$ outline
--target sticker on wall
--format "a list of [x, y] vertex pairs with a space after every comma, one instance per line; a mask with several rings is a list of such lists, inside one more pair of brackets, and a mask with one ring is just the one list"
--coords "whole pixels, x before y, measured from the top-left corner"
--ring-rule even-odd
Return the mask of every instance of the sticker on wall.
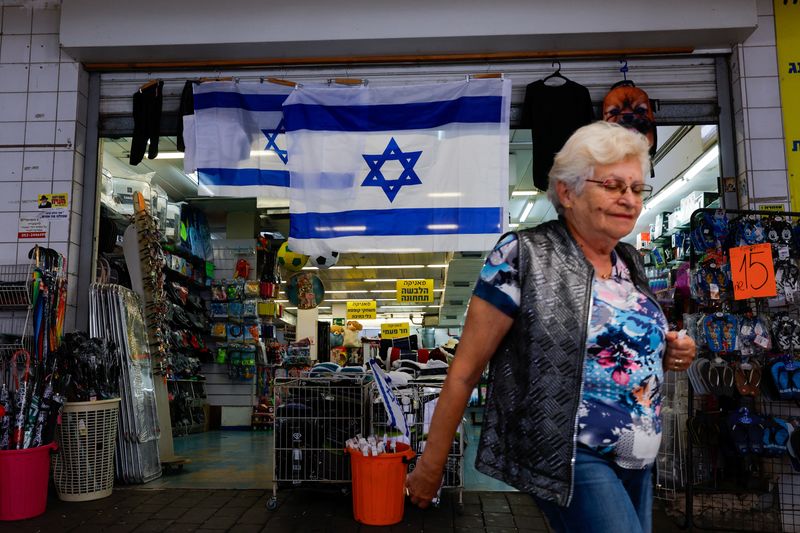
[[53, 194], [40, 194], [37, 199], [37, 206], [39, 217], [43, 219], [67, 219], [69, 215], [68, 193], [55, 193]]
[[33, 239], [42, 240], [47, 239], [47, 234], [49, 223], [45, 220], [40, 219], [38, 216], [25, 215], [21, 215], [19, 219], [18, 232], [18, 239]]

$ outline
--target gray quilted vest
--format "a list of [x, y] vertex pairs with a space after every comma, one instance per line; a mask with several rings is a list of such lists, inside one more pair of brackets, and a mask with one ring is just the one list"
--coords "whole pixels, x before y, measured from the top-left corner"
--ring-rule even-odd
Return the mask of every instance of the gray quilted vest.
[[[562, 221], [558, 219], [519, 233], [519, 269], [521, 280], [521, 306], [512, 327], [491, 359], [487, 400], [476, 464], [478, 470], [523, 491], [566, 507], [571, 500], [577, 427], [577, 412], [581, 396], [586, 338], [590, 316], [594, 269], [586, 259]], [[632, 246], [620, 242], [614, 250], [629, 268], [634, 284], [652, 298], [643, 270], [641, 257]]]

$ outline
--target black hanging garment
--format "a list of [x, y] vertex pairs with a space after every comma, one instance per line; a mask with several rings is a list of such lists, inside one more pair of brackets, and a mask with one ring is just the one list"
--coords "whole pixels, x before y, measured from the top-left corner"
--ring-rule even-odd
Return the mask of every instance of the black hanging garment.
[[548, 174], [552, 166], [555, 154], [561, 149], [568, 138], [579, 128], [590, 123], [595, 119], [589, 91], [583, 86], [570, 80], [561, 85], [555, 86], [546, 85], [543, 79], [527, 85], [521, 126], [531, 128], [533, 148], [532, 161], [533, 182], [536, 187], [544, 192], [548, 187]]
[[[142, 161], [146, 150], [150, 159], [155, 159], [158, 154], [158, 147], [163, 95], [163, 81], [159, 80], [153, 84], [140, 89], [133, 94], [133, 108], [134, 128], [130, 156], [130, 165], [136, 165]], [[147, 143], [149, 139], [149, 149]]]
[[178, 113], [177, 128], [177, 149], [181, 152], [185, 152], [185, 144], [183, 136], [184, 127], [183, 118], [185, 116], [194, 114], [193, 87], [201, 82], [194, 80], [189, 80], [185, 82], [181, 95]]

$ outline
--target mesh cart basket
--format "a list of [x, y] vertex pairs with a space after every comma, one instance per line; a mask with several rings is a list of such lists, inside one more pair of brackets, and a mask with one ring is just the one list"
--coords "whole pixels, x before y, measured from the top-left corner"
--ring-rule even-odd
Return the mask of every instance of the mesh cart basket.
[[92, 402], [77, 402], [65, 404], [62, 414], [62, 423], [59, 427], [57, 437], [59, 449], [53, 458], [53, 472], [54, 482], [59, 498], [65, 501], [87, 501], [103, 498], [112, 494], [115, 468], [114, 461], [120, 399], [112, 399]]
[[[411, 448], [418, 456], [423, 452], [431, 419], [442, 388], [442, 382], [410, 382], [408, 386], [393, 390], [402, 407], [411, 431]], [[462, 422], [458, 427], [445, 465], [442, 488], [451, 488], [458, 489], [459, 504], [463, 503], [464, 467], [464, 426]], [[381, 436], [385, 434], [392, 435], [392, 429], [388, 427], [388, 417], [377, 388], [373, 385], [369, 387], [370, 410], [370, 433]], [[409, 471], [414, 469], [416, 462], [416, 457], [409, 462]]]
[[273, 497], [268, 501], [267, 508], [274, 509], [277, 505], [277, 491], [279, 486], [296, 486], [304, 484], [329, 483], [349, 485], [351, 481], [350, 457], [345, 453], [346, 440], [358, 434], [364, 434], [365, 414], [365, 389], [363, 375], [349, 376], [344, 373], [323, 377], [276, 378], [273, 387], [275, 412], [274, 419]]

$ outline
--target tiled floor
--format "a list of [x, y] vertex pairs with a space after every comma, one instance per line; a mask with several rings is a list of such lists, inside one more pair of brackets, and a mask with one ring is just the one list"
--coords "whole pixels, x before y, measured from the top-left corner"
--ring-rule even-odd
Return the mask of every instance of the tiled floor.
[[267, 533], [362, 532], [462, 532], [467, 533], [548, 532], [544, 519], [530, 498], [518, 493], [482, 492], [465, 493], [463, 507], [456, 504], [455, 494], [446, 493], [439, 508], [423, 510], [408, 505], [400, 523], [389, 527], [364, 526], [353, 520], [351, 496], [337, 492], [318, 492], [298, 489], [282, 493], [276, 510], [270, 512], [264, 507], [271, 493], [263, 490], [225, 491], [171, 489], [163, 490], [117, 489], [109, 498], [85, 503], [65, 503], [51, 498], [47, 512], [42, 516], [25, 521], [0, 524], [3, 532], [49, 532], [69, 531], [148, 532], [229, 531], [233, 533], [263, 532]]

